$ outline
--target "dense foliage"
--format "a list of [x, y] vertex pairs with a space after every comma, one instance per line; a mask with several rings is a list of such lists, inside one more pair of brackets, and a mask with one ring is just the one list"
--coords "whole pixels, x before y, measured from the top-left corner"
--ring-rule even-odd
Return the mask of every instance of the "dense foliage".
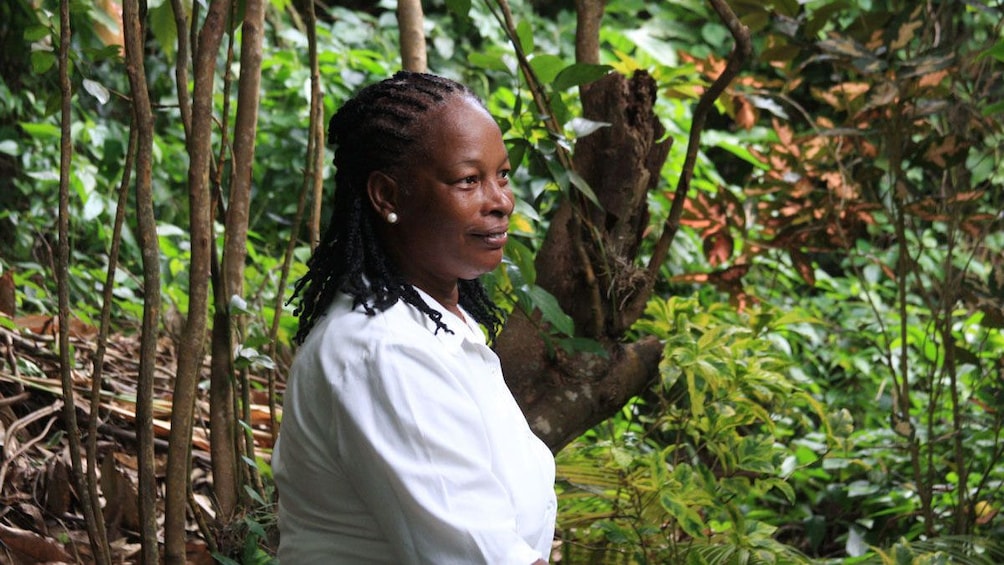
[[[900, 0], [731, 1], [754, 35], [756, 58], [720, 100], [703, 143], [683, 222], [654, 299], [633, 336], [658, 336], [665, 345], [660, 377], [651, 390], [559, 453], [560, 550], [569, 563], [798, 563], [819, 560], [852, 563], [992, 563], [1004, 560], [1004, 549], [990, 541], [1004, 536], [1004, 218], [1004, 4], [987, 0], [923, 3]], [[732, 40], [703, 1], [609, 0], [601, 36], [602, 67], [574, 65], [575, 16], [566, 9], [543, 14], [514, 1], [520, 39], [566, 136], [557, 139], [544, 128], [505, 36], [487, 4], [447, 0], [427, 6], [431, 70], [472, 84], [501, 122], [514, 162], [519, 204], [506, 264], [490, 278], [494, 290], [507, 307], [537, 307], [551, 324], [556, 348], [590, 350], [535, 279], [533, 260], [556, 202], [578, 182], [556, 159], [556, 150], [603, 126], [581, 119], [576, 86], [604, 72], [648, 71], [659, 84], [658, 112], [674, 143], [658, 190], [650, 194], [651, 231], [657, 234], [671, 205], [695, 98], [722, 67]], [[54, 47], [59, 42], [53, 3], [18, 0], [1, 9], [0, 56], [0, 271], [15, 287], [17, 315], [55, 311], [54, 255], [60, 137]], [[298, 204], [308, 140], [309, 80], [306, 31], [292, 3], [273, 0], [268, 17], [245, 287], [239, 309], [249, 320], [237, 356], [242, 369], [270, 370], [289, 353], [269, 349], [284, 249]], [[129, 140], [130, 110], [118, 46], [107, 36], [105, 3], [74, 3], [71, 303], [75, 317], [93, 325], [99, 316], [116, 210]], [[150, 84], [156, 115], [153, 176], [167, 332], [180, 332], [176, 317], [188, 309], [187, 157], [172, 68], [175, 33], [169, 2], [149, 2]], [[326, 115], [360, 86], [397, 68], [396, 22], [388, 2], [366, 11], [332, 7], [322, 13], [317, 30]], [[112, 314], [119, 332], [134, 332], [142, 311], [141, 263], [133, 219], [126, 220]], [[262, 560], [271, 491], [250, 491], [247, 545], [228, 551], [229, 559]], [[288, 345], [296, 321], [284, 310], [277, 342]]]

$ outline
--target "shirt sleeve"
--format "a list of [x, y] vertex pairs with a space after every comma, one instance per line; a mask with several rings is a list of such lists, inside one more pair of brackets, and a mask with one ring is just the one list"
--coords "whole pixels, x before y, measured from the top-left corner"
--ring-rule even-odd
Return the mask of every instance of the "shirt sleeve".
[[[379, 344], [361, 360], [364, 374], [340, 374], [333, 416], [337, 446], [353, 488], [367, 504], [403, 563], [444, 565], [451, 564], [529, 565], [542, 556], [517, 534], [516, 514], [508, 491], [493, 473], [487, 426], [504, 426], [506, 422], [488, 421], [460, 379], [488, 379], [488, 374], [458, 374], [458, 366], [444, 360], [443, 352], [419, 345], [392, 341]], [[330, 378], [335, 368], [323, 367]]]

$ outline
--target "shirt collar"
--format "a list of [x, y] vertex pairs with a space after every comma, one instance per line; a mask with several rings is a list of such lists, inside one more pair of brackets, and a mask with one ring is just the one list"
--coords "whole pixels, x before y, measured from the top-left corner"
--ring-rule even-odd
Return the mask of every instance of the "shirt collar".
[[463, 318], [447, 310], [427, 293], [417, 287], [412, 286], [429, 308], [440, 313], [442, 317], [441, 320], [453, 333], [447, 332], [441, 328], [437, 329], [435, 322], [420, 312], [424, 325], [442, 341], [457, 348], [466, 340], [478, 344], [485, 345], [486, 341], [483, 332], [468, 312], [462, 308]]

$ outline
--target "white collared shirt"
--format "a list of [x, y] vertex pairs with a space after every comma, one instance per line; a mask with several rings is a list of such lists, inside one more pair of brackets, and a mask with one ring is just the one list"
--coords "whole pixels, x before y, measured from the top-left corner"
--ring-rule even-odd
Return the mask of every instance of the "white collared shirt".
[[[479, 327], [445, 311], [442, 318], [453, 333], [438, 330], [427, 316], [403, 301], [371, 317], [351, 305], [351, 299], [342, 294], [310, 333], [298, 352], [286, 387], [281, 431], [271, 460], [279, 494], [280, 562], [286, 565], [319, 563], [342, 564], [528, 565], [549, 556], [555, 522], [554, 461], [549, 449], [534, 435], [503, 380], [498, 358], [486, 344]], [[419, 290], [424, 300], [437, 310], [445, 310]]]

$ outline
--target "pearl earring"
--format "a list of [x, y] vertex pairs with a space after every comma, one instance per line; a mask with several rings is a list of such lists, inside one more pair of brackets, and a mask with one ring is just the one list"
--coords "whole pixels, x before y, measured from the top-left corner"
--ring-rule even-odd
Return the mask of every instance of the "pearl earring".
[[394, 212], [389, 212], [386, 216], [386, 221], [391, 224], [395, 224], [397, 223], [399, 219], [398, 215]]

